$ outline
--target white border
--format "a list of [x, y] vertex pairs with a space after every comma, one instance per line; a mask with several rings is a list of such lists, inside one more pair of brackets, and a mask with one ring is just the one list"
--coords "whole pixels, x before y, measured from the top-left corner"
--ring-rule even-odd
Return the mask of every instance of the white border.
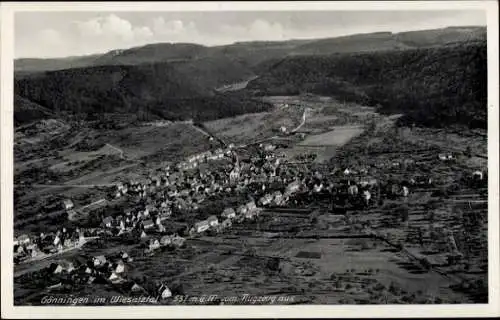
[[[26, 3], [14, 2], [1, 4], [1, 91], [0, 126], [1, 132], [0, 146], [1, 172], [1, 230], [2, 248], [1, 289], [2, 303], [1, 314], [2, 318], [48, 318], [52, 319], [67, 318], [223, 318], [295, 317], [302, 318], [317, 317], [369, 318], [384, 317], [470, 317], [500, 316], [499, 245], [499, 129], [498, 125], [499, 113], [498, 78], [499, 74], [498, 21], [498, 5], [496, 1], [363, 1], [348, 2], [156, 2], [124, 2], [104, 3], [90, 2]], [[233, 11], [263, 11], [269, 11], [360, 10], [364, 11], [391, 10], [485, 10], [487, 14], [488, 62], [488, 135], [489, 183], [489, 304], [479, 305], [396, 305], [392, 306], [372, 305], [351, 305], [333, 306], [327, 305], [301, 306], [201, 306], [147, 307], [13, 307], [12, 249], [11, 242], [13, 238], [13, 85], [13, 13], [19, 11]]]

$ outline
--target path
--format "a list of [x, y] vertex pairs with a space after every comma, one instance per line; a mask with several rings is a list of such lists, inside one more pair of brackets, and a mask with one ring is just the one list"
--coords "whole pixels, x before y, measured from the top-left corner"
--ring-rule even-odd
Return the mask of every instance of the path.
[[112, 145], [108, 143], [105, 144], [105, 145], [117, 151], [118, 152], [119, 152], [121, 160], [122, 159], [124, 159], [124, 154], [123, 150]]
[[307, 113], [310, 109], [309, 107], [306, 107], [304, 111], [302, 116], [302, 120], [300, 124], [294, 129], [291, 132], [293, 133], [297, 131], [304, 125], [306, 121]]

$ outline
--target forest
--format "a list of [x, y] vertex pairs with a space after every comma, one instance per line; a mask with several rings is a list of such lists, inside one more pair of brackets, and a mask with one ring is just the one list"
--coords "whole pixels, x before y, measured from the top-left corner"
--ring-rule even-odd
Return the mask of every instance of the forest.
[[227, 95], [216, 93], [212, 88], [225, 80], [235, 81], [242, 80], [228, 70], [222, 71], [220, 64], [205, 67], [198, 77], [194, 78], [191, 74], [201, 67], [189, 67], [182, 63], [154, 63], [135, 66], [116, 65], [69, 69], [32, 74], [15, 80], [15, 92], [17, 97], [16, 116], [17, 124], [30, 120], [23, 114], [31, 112], [34, 119], [41, 115], [30, 111], [35, 109], [29, 106], [38, 106], [38, 110], [43, 110], [60, 115], [64, 113], [83, 114], [90, 115], [94, 114], [117, 113], [137, 114], [143, 120], [150, 120], [158, 117], [173, 120], [195, 119], [203, 121], [232, 116], [244, 113], [265, 111], [271, 106], [244, 96]]
[[351, 54], [341, 54], [314, 56], [301, 56], [289, 57], [275, 63], [264, 75], [249, 83], [248, 89], [259, 95], [293, 95], [305, 93], [312, 93], [332, 96], [339, 100], [354, 102], [377, 107], [380, 113], [403, 113], [402, 123], [413, 123], [424, 126], [439, 127], [455, 124], [465, 125], [474, 128], [485, 128], [487, 124], [487, 51], [485, 42], [470, 42], [446, 46], [405, 50]]

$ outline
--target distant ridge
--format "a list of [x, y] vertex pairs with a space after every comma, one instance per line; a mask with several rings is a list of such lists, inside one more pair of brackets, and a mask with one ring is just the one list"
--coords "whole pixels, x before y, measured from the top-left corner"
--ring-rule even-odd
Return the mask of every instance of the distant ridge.
[[289, 55], [314, 54], [327, 54], [341, 52], [360, 52], [386, 50], [416, 48], [445, 45], [456, 42], [486, 40], [486, 27], [478, 26], [452, 26], [446, 28], [394, 33], [388, 32], [365, 33], [318, 39], [297, 39], [282, 41], [257, 41], [237, 42], [229, 45], [215, 46], [207, 46], [190, 43], [158, 43], [126, 49], [113, 50], [107, 53], [63, 58], [40, 59], [34, 58], [23, 58], [15, 60], [15, 71], [21, 74], [31, 72], [39, 72], [100, 65], [133, 65], [145, 63], [180, 61], [188, 61], [210, 57], [225, 57], [251, 68], [268, 59], [275, 58], [282, 58]]

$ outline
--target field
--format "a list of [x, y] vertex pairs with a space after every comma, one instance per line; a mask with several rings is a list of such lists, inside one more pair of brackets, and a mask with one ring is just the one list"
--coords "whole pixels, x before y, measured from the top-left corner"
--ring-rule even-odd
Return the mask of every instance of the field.
[[341, 146], [345, 144], [355, 137], [359, 135], [363, 132], [363, 128], [359, 126], [340, 126], [332, 128], [333, 130], [325, 133], [308, 137], [302, 142], [298, 145], [313, 146]]

